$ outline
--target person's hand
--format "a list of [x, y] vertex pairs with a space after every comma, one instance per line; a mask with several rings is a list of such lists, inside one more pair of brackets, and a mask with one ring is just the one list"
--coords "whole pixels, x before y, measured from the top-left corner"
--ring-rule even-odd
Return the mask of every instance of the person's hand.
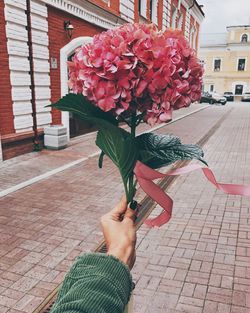
[[127, 202], [125, 197], [123, 197], [117, 206], [113, 210], [101, 217], [101, 223], [104, 236], [107, 248], [107, 254], [112, 255], [116, 257], [124, 263], [128, 265], [131, 270], [134, 263], [135, 259], [136, 232], [134, 223], [135, 215], [135, 211], [128, 207], [127, 206]]

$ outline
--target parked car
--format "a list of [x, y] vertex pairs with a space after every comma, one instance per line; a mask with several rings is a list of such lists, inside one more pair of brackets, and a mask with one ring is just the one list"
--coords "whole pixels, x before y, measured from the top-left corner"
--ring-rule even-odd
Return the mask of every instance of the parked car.
[[250, 92], [247, 92], [243, 93], [241, 100], [242, 101], [250, 101]]
[[224, 92], [224, 96], [227, 100], [228, 101], [234, 101], [234, 96], [233, 92]]
[[215, 103], [219, 103], [223, 105], [225, 105], [227, 101], [226, 97], [223, 96], [215, 92], [213, 92], [212, 94], [211, 92], [212, 98], [216, 100]]
[[203, 102], [211, 104], [218, 103], [222, 103], [220, 104], [225, 105], [227, 101], [228, 100], [224, 97], [216, 93], [213, 93], [206, 92], [202, 93], [202, 98], [201, 96], [200, 102]]

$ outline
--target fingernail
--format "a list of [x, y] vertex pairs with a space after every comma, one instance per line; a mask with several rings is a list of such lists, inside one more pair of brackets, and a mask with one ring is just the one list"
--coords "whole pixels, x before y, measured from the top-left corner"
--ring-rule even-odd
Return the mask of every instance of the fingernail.
[[136, 210], [137, 206], [137, 201], [133, 200], [130, 204], [129, 206], [132, 210]]

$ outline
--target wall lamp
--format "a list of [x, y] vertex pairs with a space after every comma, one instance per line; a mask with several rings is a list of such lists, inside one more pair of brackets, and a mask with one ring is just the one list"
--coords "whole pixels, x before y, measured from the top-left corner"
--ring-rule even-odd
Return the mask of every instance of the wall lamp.
[[64, 29], [66, 32], [68, 37], [71, 39], [74, 28], [70, 21], [64, 21]]

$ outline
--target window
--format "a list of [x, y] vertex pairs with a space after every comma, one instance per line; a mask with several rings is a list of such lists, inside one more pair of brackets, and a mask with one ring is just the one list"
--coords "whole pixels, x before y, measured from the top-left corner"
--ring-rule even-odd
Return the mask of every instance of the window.
[[217, 58], [219, 59], [214, 59], [214, 71], [220, 71], [221, 67], [221, 59]]
[[158, 4], [158, 0], [150, 0], [150, 19], [153, 23], [157, 25], [158, 24], [157, 9]]
[[241, 42], [247, 42], [248, 40], [248, 35], [247, 34], [243, 34], [241, 38]]
[[204, 59], [200, 59], [199, 62], [201, 66], [202, 66], [205, 71], [206, 69], [206, 61]]
[[139, 13], [142, 17], [147, 18], [147, 1], [145, 0], [139, 0]]
[[205, 65], [205, 60], [204, 59], [200, 59], [199, 62], [203, 68]]
[[245, 70], [245, 66], [246, 60], [245, 58], [242, 58], [238, 59], [238, 71], [244, 71]]
[[178, 21], [178, 27], [176, 27], [180, 30], [182, 30], [183, 18], [183, 14], [181, 14]]
[[243, 85], [235, 85], [235, 95], [242, 95], [243, 91]]
[[177, 18], [178, 12], [177, 8], [173, 7], [172, 10], [173, 13], [172, 14], [171, 28], [175, 29], [176, 27]]
[[214, 85], [210, 85], [210, 92], [213, 92], [214, 90]]
[[194, 49], [196, 49], [196, 45], [197, 31], [195, 26], [192, 26], [190, 30], [190, 36], [189, 40], [190, 46]]

